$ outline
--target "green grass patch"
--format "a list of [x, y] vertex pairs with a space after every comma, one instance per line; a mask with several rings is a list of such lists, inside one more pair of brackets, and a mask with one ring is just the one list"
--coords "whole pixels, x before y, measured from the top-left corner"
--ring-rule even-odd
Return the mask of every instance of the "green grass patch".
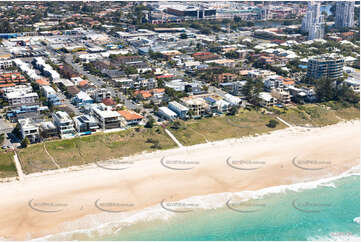
[[[159, 141], [160, 149], [168, 149], [176, 146], [172, 140], [167, 136], [162, 128], [158, 127], [154, 127], [153, 129], [139, 128], [139, 131], [132, 129], [124, 131], [109, 133], [101, 133], [70, 139], [52, 141], [44, 143], [50, 155], [55, 159], [57, 164], [62, 168], [72, 166], [81, 165], [98, 161], [120, 158], [124, 157], [145, 151], [155, 150], [150, 142], [146, 143], [147, 139], [151, 138]], [[39, 168], [44, 169], [56, 169], [50, 158], [45, 152], [42, 144], [36, 144], [20, 151], [21, 161], [24, 166], [24, 170], [28, 173], [39, 171]], [[33, 165], [36, 160], [35, 167]]]
[[13, 162], [13, 157], [14, 153], [12, 152], [8, 152], [0, 151], [0, 178], [9, 177], [13, 177], [17, 176], [17, 173], [14, 161]]
[[170, 128], [170, 130], [183, 145], [190, 145], [220, 140], [228, 138], [236, 138], [257, 134], [265, 133], [277, 129], [285, 128], [285, 125], [281, 123], [275, 128], [270, 128], [266, 126], [271, 119], [275, 119], [276, 115], [265, 115], [260, 112], [243, 110], [238, 114], [234, 116], [225, 116], [208, 118], [204, 118], [199, 120], [181, 121], [181, 128], [175, 130]]

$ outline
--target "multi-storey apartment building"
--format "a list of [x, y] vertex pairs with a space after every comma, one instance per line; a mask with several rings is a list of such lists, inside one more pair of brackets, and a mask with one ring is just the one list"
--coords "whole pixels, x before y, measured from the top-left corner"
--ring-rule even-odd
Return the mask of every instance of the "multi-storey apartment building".
[[346, 28], [350, 28], [354, 27], [354, 8], [355, 2], [353, 1], [340, 1], [336, 2], [336, 17], [335, 24], [337, 28], [341, 29]]
[[344, 58], [341, 56], [324, 54], [326, 55], [322, 55], [311, 58], [308, 60], [307, 77], [309, 79], [316, 79], [325, 78], [334, 79], [334, 80], [342, 77], [343, 75]]

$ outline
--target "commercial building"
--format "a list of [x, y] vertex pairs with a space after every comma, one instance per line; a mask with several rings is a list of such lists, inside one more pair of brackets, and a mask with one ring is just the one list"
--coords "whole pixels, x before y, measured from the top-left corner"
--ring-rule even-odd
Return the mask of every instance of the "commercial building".
[[354, 27], [354, 12], [355, 2], [353, 1], [337, 1], [336, 4], [336, 15], [335, 24], [336, 28], [341, 29]]
[[211, 19], [216, 17], [216, 9], [208, 8], [204, 7], [200, 7], [181, 5], [175, 5], [167, 8], [167, 13], [181, 17], [183, 17], [186, 19]]
[[336, 79], [341, 78], [343, 77], [343, 73], [344, 59], [342, 56], [324, 54], [326, 55], [321, 55], [316, 57], [310, 58], [308, 61], [307, 74], [307, 78], [310, 79], [319, 79], [325, 77], [323, 78]]

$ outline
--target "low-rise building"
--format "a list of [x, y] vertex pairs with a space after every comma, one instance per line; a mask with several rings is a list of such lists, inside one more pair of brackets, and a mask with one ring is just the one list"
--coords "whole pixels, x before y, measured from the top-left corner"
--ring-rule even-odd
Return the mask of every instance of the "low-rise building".
[[31, 143], [35, 143], [40, 141], [40, 137], [39, 128], [33, 120], [29, 118], [25, 118], [27, 119], [19, 119], [18, 121], [20, 128], [21, 135], [23, 139], [28, 138], [30, 142]]
[[260, 92], [259, 94], [260, 102], [261, 106], [265, 107], [269, 107], [273, 106], [276, 102], [275, 98], [273, 97], [272, 97], [271, 93], [265, 92]]
[[92, 116], [88, 115], [81, 115], [73, 118], [74, 122], [74, 125], [77, 131], [77, 132], [81, 133], [88, 132], [95, 132], [99, 127], [97, 120]]
[[187, 117], [187, 113], [188, 115], [189, 108], [188, 108], [181, 104], [175, 101], [171, 101], [173, 102], [169, 102], [168, 107], [171, 110], [177, 114], [181, 119], [186, 119]]
[[5, 97], [8, 102], [9, 106], [13, 106], [32, 105], [37, 104], [39, 100], [38, 94], [34, 92], [29, 92], [29, 93], [21, 91], [16, 91], [14, 92], [7, 93], [6, 92]]
[[74, 123], [73, 121], [67, 113], [62, 111], [58, 111], [52, 114], [53, 121], [58, 130], [59, 135], [60, 133], [61, 138], [65, 138], [74, 136], [76, 132], [74, 128]]
[[46, 122], [41, 122], [39, 128], [41, 137], [44, 139], [58, 138], [59, 136], [58, 130], [56, 126], [55, 126], [53, 122], [49, 121], [44, 121]]
[[169, 120], [173, 120], [177, 118], [177, 114], [168, 108], [166, 107], [160, 107], [158, 111], [158, 115], [163, 118]]
[[210, 108], [206, 101], [201, 97], [193, 96], [188, 96], [190, 97], [185, 97], [181, 99], [184, 105], [189, 108], [189, 114], [194, 118], [198, 118], [203, 116], [207, 114]]
[[126, 125], [139, 125], [141, 121], [145, 118], [143, 116], [133, 111], [129, 110], [121, 110], [117, 112], [125, 119]]
[[271, 94], [279, 103], [284, 104], [289, 104], [291, 101], [291, 96], [289, 92], [283, 89], [281, 89], [277, 88], [272, 90]]
[[91, 114], [97, 121], [101, 129], [110, 129], [119, 128], [121, 127], [120, 120], [120, 115], [117, 111], [112, 111], [111, 108], [102, 103], [98, 104], [93, 104], [91, 107]]

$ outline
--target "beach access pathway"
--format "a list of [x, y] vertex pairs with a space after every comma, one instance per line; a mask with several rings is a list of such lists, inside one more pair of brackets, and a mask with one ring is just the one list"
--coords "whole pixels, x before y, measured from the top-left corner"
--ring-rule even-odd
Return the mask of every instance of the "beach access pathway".
[[179, 147], [183, 147], [183, 146], [176, 138], [168, 129], [165, 129], [165, 131], [170, 137], [178, 146]]
[[20, 181], [23, 181], [25, 176], [22, 169], [21, 164], [20, 162], [17, 154], [15, 150], [14, 153], [14, 160], [18, 176]]

